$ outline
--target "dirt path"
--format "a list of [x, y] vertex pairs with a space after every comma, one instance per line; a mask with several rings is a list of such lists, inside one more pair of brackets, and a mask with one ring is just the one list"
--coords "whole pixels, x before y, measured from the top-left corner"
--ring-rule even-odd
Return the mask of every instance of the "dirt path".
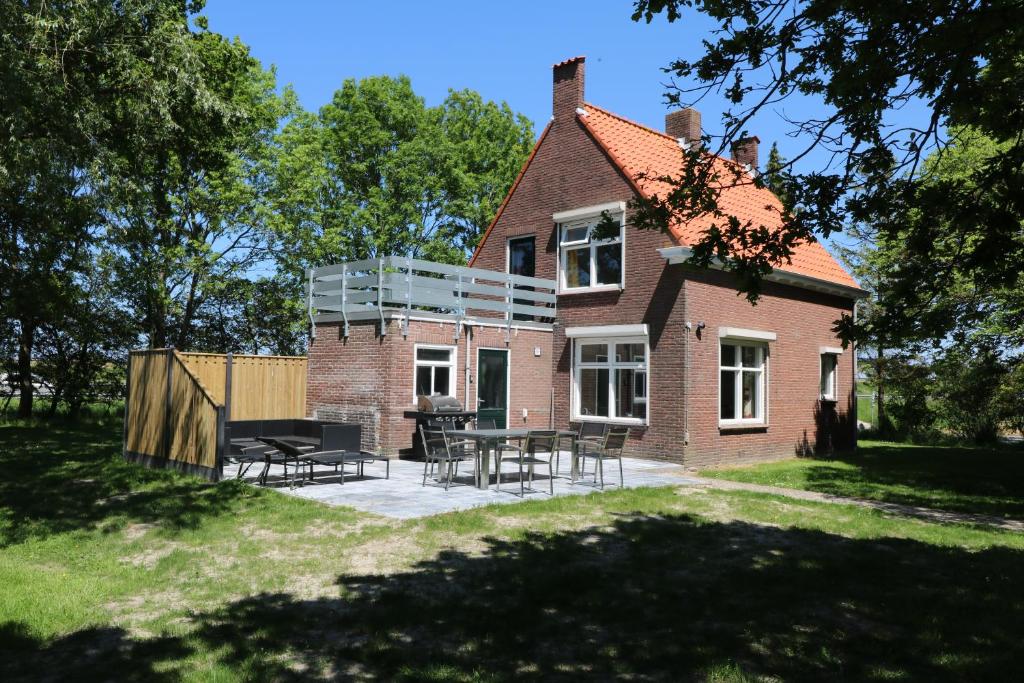
[[996, 527], [1004, 530], [1024, 532], [1024, 520], [1006, 519], [988, 515], [947, 511], [867, 499], [838, 496], [810, 491], [703, 477], [693, 477], [697, 486], [725, 490], [742, 490], [779, 495], [797, 499], [829, 503], [853, 505], [879, 510], [888, 514], [920, 519], [933, 522], [946, 523], [972, 524]]

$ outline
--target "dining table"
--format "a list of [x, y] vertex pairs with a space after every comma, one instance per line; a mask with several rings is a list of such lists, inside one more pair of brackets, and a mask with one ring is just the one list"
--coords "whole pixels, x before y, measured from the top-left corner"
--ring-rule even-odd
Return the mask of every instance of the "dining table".
[[[517, 440], [525, 440], [531, 431], [550, 431], [548, 430], [533, 430], [525, 428], [507, 428], [503, 429], [476, 429], [454, 430], [448, 433], [453, 437], [475, 441], [480, 454], [480, 466], [477, 471], [475, 482], [477, 488], [485, 489], [489, 487], [491, 471], [491, 452], [497, 450], [498, 443]], [[578, 464], [576, 455], [577, 443], [577, 432], [570, 430], [556, 430], [556, 448], [560, 448], [561, 442], [567, 438], [570, 442], [571, 479], [575, 482], [578, 475]]]

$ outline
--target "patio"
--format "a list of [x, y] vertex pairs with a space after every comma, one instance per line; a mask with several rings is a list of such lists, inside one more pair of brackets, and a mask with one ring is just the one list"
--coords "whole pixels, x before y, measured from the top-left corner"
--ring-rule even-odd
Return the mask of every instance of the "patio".
[[[335, 506], [347, 506], [363, 511], [401, 519], [417, 518], [494, 504], [511, 504], [531, 500], [549, 500], [547, 474], [535, 474], [533, 491], [527, 490], [524, 496], [518, 496], [518, 474], [507, 470], [503, 476], [502, 491], [495, 491], [493, 485], [486, 490], [474, 488], [471, 475], [460, 473], [448, 491], [428, 477], [427, 486], [422, 486], [423, 462], [409, 460], [392, 460], [390, 464], [390, 479], [384, 479], [384, 464], [366, 464], [363, 478], [356, 478], [352, 469], [347, 473], [344, 486], [331, 467], [315, 466], [314, 481], [290, 488], [280, 465], [271, 466], [267, 487], [285, 494], [316, 501]], [[697, 480], [688, 476], [681, 465], [626, 457], [623, 461], [625, 488], [695, 484]], [[602, 490], [592, 482], [590, 473], [574, 484], [570, 481], [568, 468], [569, 454], [563, 450], [561, 472], [554, 480], [554, 496], [582, 495]], [[618, 489], [618, 467], [614, 466], [605, 471], [606, 491]], [[225, 464], [224, 478], [233, 478], [237, 472], [237, 464]]]

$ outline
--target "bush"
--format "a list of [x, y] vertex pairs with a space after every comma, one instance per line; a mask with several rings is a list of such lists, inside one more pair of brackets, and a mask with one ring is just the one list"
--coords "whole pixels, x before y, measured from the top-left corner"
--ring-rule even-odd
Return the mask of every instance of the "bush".
[[996, 442], [1001, 425], [1007, 418], [1007, 407], [1001, 398], [1002, 390], [1011, 374], [1011, 368], [995, 351], [986, 348], [972, 349], [961, 347], [952, 347], [933, 365], [934, 377], [933, 397], [937, 416], [944, 427], [961, 438], [980, 444]]

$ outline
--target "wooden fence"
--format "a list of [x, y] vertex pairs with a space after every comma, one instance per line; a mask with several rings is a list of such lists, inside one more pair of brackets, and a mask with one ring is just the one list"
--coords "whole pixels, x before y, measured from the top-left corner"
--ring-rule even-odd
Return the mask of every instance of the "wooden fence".
[[216, 480], [220, 478], [226, 444], [224, 426], [227, 420], [292, 418], [305, 417], [306, 359], [302, 357], [254, 356], [183, 353], [170, 349], [132, 351], [129, 356], [128, 383], [124, 430], [124, 452], [127, 459], [155, 466], [174, 467]]
[[285, 419], [305, 416], [307, 359], [302, 357], [192, 353], [180, 353], [181, 357], [199, 380], [206, 386], [217, 401], [225, 406], [227, 420], [264, 419]]

